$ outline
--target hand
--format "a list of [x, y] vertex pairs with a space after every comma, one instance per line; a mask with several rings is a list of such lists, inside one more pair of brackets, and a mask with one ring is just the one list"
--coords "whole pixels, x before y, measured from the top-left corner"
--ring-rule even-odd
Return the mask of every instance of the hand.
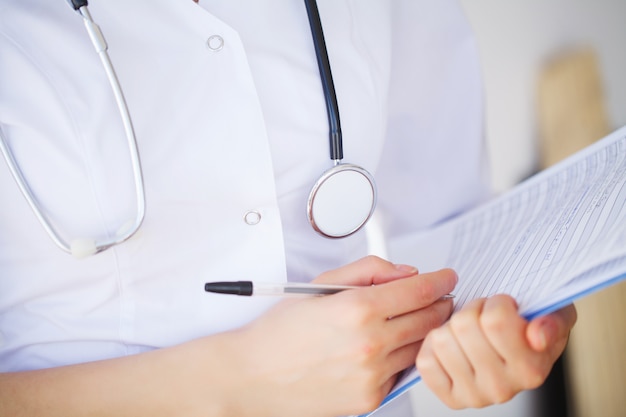
[[425, 383], [445, 404], [452, 408], [481, 407], [510, 400], [518, 392], [540, 386], [548, 375], [551, 368], [566, 346], [569, 332], [576, 320], [576, 311], [573, 304], [551, 314], [528, 321], [518, 315], [516, 302], [509, 296], [498, 295], [487, 299], [480, 299], [472, 301], [460, 311], [454, 314], [446, 325], [431, 332], [427, 337], [417, 358], [416, 365]]
[[47, 415], [51, 417], [145, 415], [160, 417], [184, 414], [189, 417], [202, 416], [274, 417], [279, 416], [317, 417], [364, 413], [376, 407], [389, 391], [398, 372], [413, 363], [423, 337], [432, 329], [439, 326], [449, 317], [452, 308], [451, 301], [439, 301], [439, 297], [451, 291], [456, 283], [456, 274], [449, 270], [419, 275], [414, 268], [395, 265], [378, 258], [368, 257], [348, 266], [323, 274], [316, 282], [352, 285], [360, 285], [364, 287], [325, 297], [282, 301], [259, 318], [241, 329], [200, 338], [175, 346], [118, 358], [27, 372], [0, 373], [0, 415], [23, 416]]
[[238, 332], [237, 353], [243, 359], [237, 372], [250, 385], [242, 389], [255, 397], [247, 400], [242, 399], [242, 406], [251, 408], [239, 410], [237, 415], [283, 415], [314, 416], [360, 414], [376, 408], [391, 388], [398, 373], [413, 364], [423, 338], [430, 330], [439, 326], [448, 319], [452, 308], [452, 301], [439, 299], [454, 288], [457, 280], [455, 272], [449, 270], [417, 275], [417, 270], [411, 267], [394, 265], [377, 257], [368, 257], [349, 265], [321, 275], [315, 282], [330, 284], [359, 285], [365, 287], [325, 297], [283, 301], [250, 325]]

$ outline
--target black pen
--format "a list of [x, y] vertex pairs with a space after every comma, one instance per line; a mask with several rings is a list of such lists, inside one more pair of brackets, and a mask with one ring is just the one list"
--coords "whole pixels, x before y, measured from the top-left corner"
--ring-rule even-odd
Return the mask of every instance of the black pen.
[[[335, 294], [339, 292], [351, 289], [363, 288], [363, 286], [327, 285], [308, 283], [298, 283], [290, 282], [276, 283], [244, 281], [227, 281], [223, 282], [210, 282], [205, 284], [205, 291], [214, 293], [247, 296], [265, 295], [274, 296], [322, 296]], [[449, 299], [454, 298], [454, 295], [448, 294], [440, 298], [443, 299]]]
[[331, 285], [325, 285], [306, 283], [296, 283], [290, 282], [276, 283], [244, 281], [228, 281], [224, 282], [211, 282], [205, 284], [205, 291], [215, 293], [245, 296], [267, 295], [274, 296], [321, 296], [334, 294], [342, 291], [363, 287], [355, 286]]

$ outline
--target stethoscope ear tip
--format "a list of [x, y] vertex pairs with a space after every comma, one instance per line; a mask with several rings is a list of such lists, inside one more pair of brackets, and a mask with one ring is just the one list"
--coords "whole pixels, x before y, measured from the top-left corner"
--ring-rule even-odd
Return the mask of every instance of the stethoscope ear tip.
[[97, 253], [98, 251], [95, 240], [88, 238], [80, 238], [72, 240], [70, 247], [71, 255], [78, 259], [82, 259], [88, 257]]

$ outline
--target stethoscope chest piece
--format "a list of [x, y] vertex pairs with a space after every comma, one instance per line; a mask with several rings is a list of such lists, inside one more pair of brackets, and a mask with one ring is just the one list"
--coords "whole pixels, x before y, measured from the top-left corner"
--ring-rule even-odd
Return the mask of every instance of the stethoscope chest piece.
[[333, 238], [339, 238], [348, 236], [354, 233], [367, 223], [374, 211], [376, 203], [376, 189], [374, 181], [370, 173], [357, 165], [347, 164], [339, 164], [323, 173], [310, 192], [307, 207], [308, 218], [315, 231], [326, 237]]

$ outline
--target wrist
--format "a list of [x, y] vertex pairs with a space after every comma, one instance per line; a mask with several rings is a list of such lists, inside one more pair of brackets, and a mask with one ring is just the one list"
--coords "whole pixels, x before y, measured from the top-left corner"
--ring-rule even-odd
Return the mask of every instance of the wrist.
[[245, 417], [239, 411], [246, 389], [244, 384], [239, 375], [237, 349], [233, 349], [236, 343], [232, 333], [225, 333], [199, 339], [164, 350], [165, 355], [161, 364], [164, 368], [164, 379], [172, 382], [166, 386], [164, 406], [172, 407], [166, 415], [179, 415], [183, 410], [186, 417], [197, 416], [226, 417], [235, 415]]

